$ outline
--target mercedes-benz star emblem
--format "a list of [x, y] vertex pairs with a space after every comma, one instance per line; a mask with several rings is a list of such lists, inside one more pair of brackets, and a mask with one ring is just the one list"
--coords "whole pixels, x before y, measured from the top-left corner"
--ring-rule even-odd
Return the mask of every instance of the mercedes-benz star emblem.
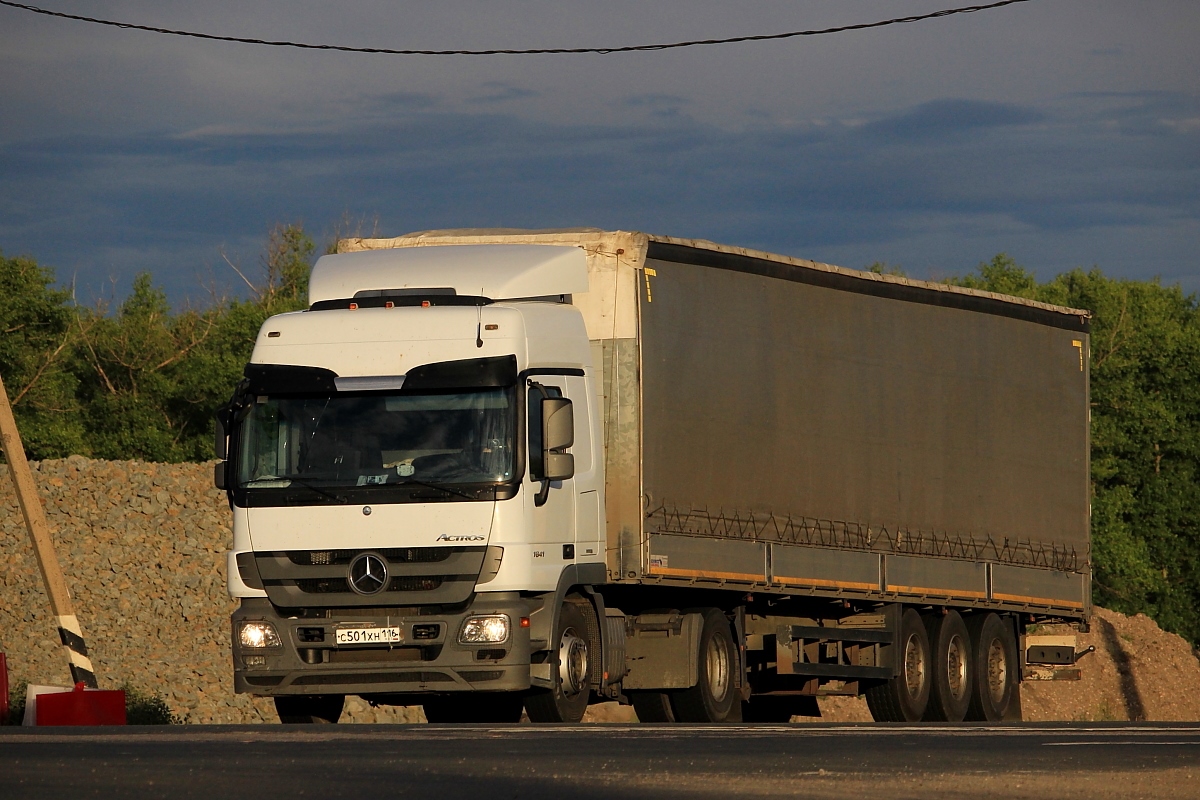
[[355, 592], [361, 595], [374, 595], [385, 589], [388, 581], [388, 574], [386, 560], [378, 554], [369, 552], [358, 555], [351, 561], [348, 571], [348, 583]]

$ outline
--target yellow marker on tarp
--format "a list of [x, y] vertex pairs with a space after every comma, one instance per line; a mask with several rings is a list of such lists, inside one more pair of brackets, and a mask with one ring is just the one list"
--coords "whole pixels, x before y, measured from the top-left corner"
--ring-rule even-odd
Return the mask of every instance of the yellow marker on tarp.
[[1079, 348], [1079, 359], [1080, 371], [1082, 372], [1084, 368], [1084, 361], [1083, 344], [1081, 340], [1072, 340], [1072, 346]]
[[644, 269], [647, 298], [647, 303], [652, 302], [651, 288], [650, 283], [650, 277], [657, 275], [656, 270], [648, 267]]

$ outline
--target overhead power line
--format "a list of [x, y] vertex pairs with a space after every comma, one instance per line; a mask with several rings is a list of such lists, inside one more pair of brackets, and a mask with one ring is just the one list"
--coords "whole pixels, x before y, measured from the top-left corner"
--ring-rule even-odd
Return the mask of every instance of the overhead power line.
[[822, 29], [653, 44], [606, 47], [465, 50], [436, 50], [396, 49], [308, 43], [228, 36], [164, 28], [95, 18], [54, 11], [8, 0], [0, 0], [0, 5], [27, 11], [42, 15], [125, 29], [207, 40], [269, 46], [373, 54], [428, 56], [468, 55], [473, 56], [508, 55], [547, 55], [604, 54], [666, 50], [700, 46], [776, 40], [830, 34], [910, 23], [962, 14], [972, 13], [1030, 1], [1026, 0], [1001, 0], [989, 4], [947, 9], [925, 14]]

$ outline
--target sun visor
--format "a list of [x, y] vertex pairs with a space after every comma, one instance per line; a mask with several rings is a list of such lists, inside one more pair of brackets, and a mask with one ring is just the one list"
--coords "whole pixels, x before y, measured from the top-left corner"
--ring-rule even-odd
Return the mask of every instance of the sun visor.
[[443, 390], [477, 388], [500, 388], [515, 385], [518, 379], [517, 362], [514, 355], [432, 363], [412, 368], [405, 377], [403, 387], [405, 393]]
[[304, 366], [250, 363], [245, 366], [244, 374], [249, 384], [249, 393], [256, 395], [293, 394], [331, 394], [337, 391], [336, 381], [338, 376], [333, 371], [323, 368]]

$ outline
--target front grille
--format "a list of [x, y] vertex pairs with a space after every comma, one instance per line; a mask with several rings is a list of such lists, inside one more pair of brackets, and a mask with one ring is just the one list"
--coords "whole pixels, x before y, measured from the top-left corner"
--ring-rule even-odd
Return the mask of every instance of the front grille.
[[440, 587], [445, 579], [441, 576], [397, 576], [392, 579], [388, 587], [390, 591], [433, 591]]
[[403, 648], [382, 649], [378, 648], [334, 650], [328, 651], [328, 662], [333, 663], [390, 662], [409, 662], [422, 660], [421, 648], [411, 647], [401, 647]]
[[315, 579], [299, 579], [295, 581], [297, 587], [302, 591], [308, 594], [321, 594], [350, 592], [347, 580], [343, 578], [317, 578]]
[[459, 675], [465, 680], [472, 683], [484, 682], [497, 680], [503, 677], [504, 672], [497, 670], [459, 670]]
[[[444, 547], [418, 547], [414, 548], [389, 548], [377, 550], [389, 563], [401, 564], [422, 563], [435, 563], [446, 560], [456, 548]], [[303, 566], [347, 565], [361, 550], [315, 550], [313, 551], [287, 551], [286, 556], [294, 565]]]

